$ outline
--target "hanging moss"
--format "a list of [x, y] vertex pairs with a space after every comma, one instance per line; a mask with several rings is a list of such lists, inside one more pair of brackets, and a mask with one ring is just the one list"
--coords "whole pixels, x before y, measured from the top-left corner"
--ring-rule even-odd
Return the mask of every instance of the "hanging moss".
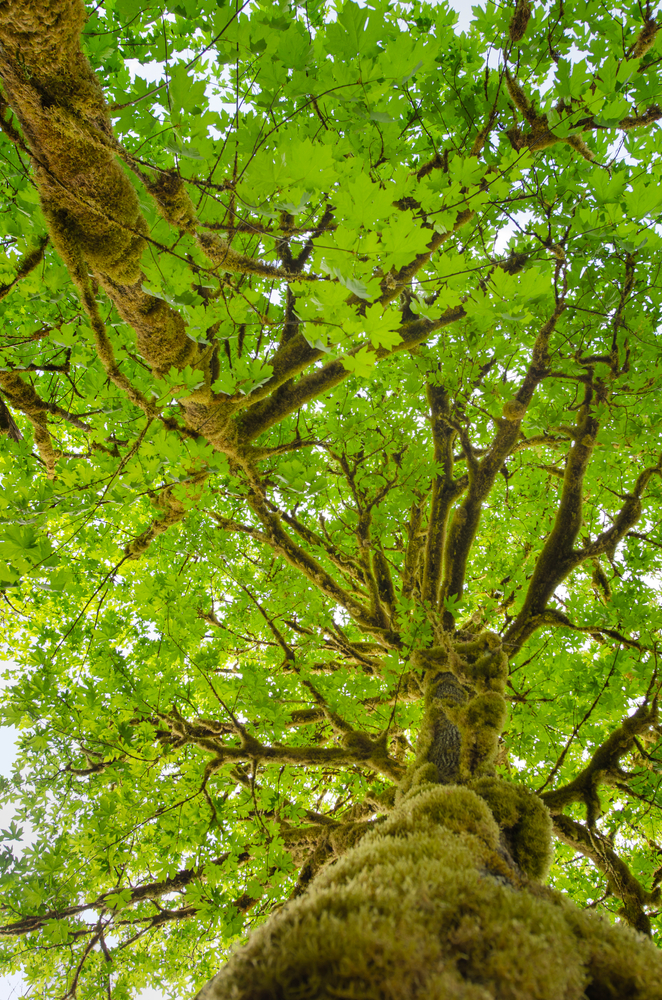
[[[662, 957], [648, 941], [626, 928], [612, 926], [593, 913], [584, 912], [551, 891], [522, 882], [497, 852], [498, 826], [485, 800], [467, 788], [415, 785], [383, 824], [314, 880], [308, 892], [287, 906], [253, 934], [198, 996], [198, 1000], [329, 1000], [341, 997], [369, 1000], [577, 1000], [612, 998], [623, 1000], [662, 1000]], [[523, 810], [506, 793], [501, 797], [509, 819]]]

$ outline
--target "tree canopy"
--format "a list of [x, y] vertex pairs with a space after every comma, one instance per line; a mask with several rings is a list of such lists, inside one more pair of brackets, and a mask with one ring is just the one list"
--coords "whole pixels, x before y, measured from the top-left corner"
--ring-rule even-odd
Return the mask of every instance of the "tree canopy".
[[[556, 843], [550, 883], [576, 901], [655, 937], [661, 928], [662, 839], [658, 713], [662, 499], [661, 235], [660, 42], [652, 8], [628, 0], [615, 9], [596, 0], [485, 4], [461, 34], [446, 3], [227, 3], [217, 0], [4, 0], [0, 4], [0, 171], [5, 191], [0, 221], [0, 438], [3, 637], [11, 668], [1, 718], [20, 730], [20, 755], [3, 795], [18, 805], [2, 854], [2, 956], [7, 968], [22, 969], [33, 997], [122, 1000], [148, 985], [190, 996], [216, 972], [231, 945], [388, 816], [397, 789], [418, 764], [433, 761], [441, 782], [468, 783], [498, 776], [537, 793], [551, 815]], [[532, 878], [544, 878], [550, 858], [532, 842], [515, 860]], [[445, 692], [429, 687], [454, 649]], [[17, 851], [26, 822], [36, 841]]]

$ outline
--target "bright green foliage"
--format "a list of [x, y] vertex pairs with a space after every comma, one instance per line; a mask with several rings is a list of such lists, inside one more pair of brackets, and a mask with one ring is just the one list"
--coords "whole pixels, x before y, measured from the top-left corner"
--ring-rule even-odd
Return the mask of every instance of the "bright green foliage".
[[[522, 871], [539, 880], [549, 867], [549, 822], [556, 837], [551, 882], [576, 901], [659, 937], [662, 852], [657, 705], [662, 535], [661, 146], [659, 137], [662, 43], [652, 12], [629, 0], [615, 12], [594, 0], [476, 6], [471, 30], [460, 34], [446, 4], [269, 3], [229, 6], [220, 0], [6, 0], [0, 6], [0, 164], [5, 194], [0, 220], [0, 578], [5, 656], [13, 658], [1, 719], [19, 729], [20, 757], [3, 795], [19, 805], [2, 857], [2, 968], [22, 968], [34, 997], [124, 1000], [148, 985], [190, 996], [216, 972], [231, 944], [345, 853], [388, 814], [421, 770], [441, 776], [440, 745], [457, 737], [463, 748], [448, 774], [482, 795]], [[34, 844], [21, 848], [19, 827], [34, 831]]]

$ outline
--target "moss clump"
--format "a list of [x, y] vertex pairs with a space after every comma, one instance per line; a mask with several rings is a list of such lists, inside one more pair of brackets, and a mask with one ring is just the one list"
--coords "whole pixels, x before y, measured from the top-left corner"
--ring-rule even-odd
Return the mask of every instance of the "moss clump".
[[486, 691], [503, 691], [508, 675], [508, 660], [504, 651], [500, 649], [495, 650], [489, 649], [481, 655], [472, 663], [468, 665], [463, 664], [462, 675], [473, 685], [477, 692]]
[[353, 731], [343, 734], [342, 743], [345, 749], [369, 759], [376, 747], [376, 743], [372, 740], [368, 734], [358, 731]]
[[435, 670], [448, 669], [449, 660], [453, 658], [452, 653], [448, 648], [441, 646], [436, 646], [423, 649], [416, 649], [412, 651], [410, 658], [412, 666], [424, 670]]
[[449, 784], [470, 780], [473, 776], [493, 774], [498, 750], [498, 740], [507, 716], [507, 706], [503, 695], [508, 675], [508, 658], [501, 645], [501, 638], [496, 633], [485, 632], [470, 640], [457, 642], [451, 646], [437, 646], [413, 652], [411, 658], [412, 665], [425, 671], [425, 711], [420, 726], [414, 770], [426, 762], [436, 764], [437, 780]]
[[189, 229], [195, 223], [195, 209], [181, 177], [175, 171], [163, 171], [152, 184], [148, 185], [148, 191], [154, 198], [164, 219], [181, 230]]
[[509, 26], [509, 35], [511, 42], [518, 43], [524, 37], [531, 14], [531, 5], [530, 0], [518, 0], [514, 14]]
[[401, 781], [395, 793], [395, 801], [398, 805], [402, 800], [404, 796], [409, 790], [422, 785], [434, 785], [438, 783], [438, 771], [436, 765], [430, 762], [418, 765], [414, 761], [414, 765], [409, 768], [405, 776]]
[[[611, 926], [593, 913], [584, 913], [547, 889], [523, 886], [514, 874], [509, 880], [496, 873], [493, 843], [496, 825], [485, 802], [469, 789], [420, 785], [414, 788], [381, 826], [315, 879], [308, 891], [264, 924], [200, 993], [199, 1000], [329, 1000], [341, 997], [371, 1000], [580, 1000], [617, 997], [621, 1000], [662, 1000], [662, 957], [650, 943], [628, 929]], [[461, 817], [466, 814], [468, 822], [463, 829]]]
[[510, 400], [505, 403], [503, 407], [503, 416], [505, 420], [512, 422], [520, 421], [524, 416], [526, 412], [526, 405], [516, 400]]
[[54, 244], [60, 251], [64, 231], [71, 241], [77, 244], [83, 257], [91, 269], [99, 275], [106, 275], [119, 284], [133, 284], [139, 280], [141, 273], [140, 262], [145, 243], [144, 236], [147, 232], [147, 225], [142, 217], [134, 190], [119, 168], [111, 172], [107, 167], [103, 170], [104, 180], [95, 182], [94, 200], [99, 204], [99, 210], [86, 211], [78, 205], [74, 211], [71, 207], [63, 207], [64, 198], [43, 198], [42, 203]]
[[466, 705], [446, 708], [447, 714], [457, 726], [461, 736], [460, 771], [462, 778], [466, 780], [473, 776], [490, 775], [493, 771], [498, 749], [498, 740], [507, 716], [507, 704], [502, 694], [496, 690], [474, 696]]
[[546, 877], [553, 858], [552, 839], [552, 821], [548, 810], [541, 800], [527, 789], [498, 778], [484, 777], [471, 783], [471, 788], [487, 802], [495, 819], [502, 831], [508, 847], [518, 865], [529, 878], [543, 881]]
[[489, 808], [470, 788], [429, 783], [421, 783], [410, 790], [401, 800], [396, 811], [385, 821], [381, 829], [383, 833], [393, 835], [409, 834], [425, 825], [437, 825], [455, 833], [476, 836], [492, 850], [497, 850], [499, 845], [499, 829]]

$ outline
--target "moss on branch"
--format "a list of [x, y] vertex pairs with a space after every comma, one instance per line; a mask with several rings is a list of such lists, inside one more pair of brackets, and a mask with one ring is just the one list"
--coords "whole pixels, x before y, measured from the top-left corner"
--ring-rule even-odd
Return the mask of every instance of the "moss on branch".
[[623, 903], [621, 915], [629, 925], [647, 936], [651, 935], [650, 918], [644, 907], [652, 907], [660, 902], [660, 887], [651, 892], [647, 890], [635, 877], [604, 836], [595, 829], [591, 829], [563, 814], [553, 816], [553, 829], [556, 836], [570, 847], [589, 858], [606, 877], [609, 888]]
[[15, 272], [14, 276], [10, 282], [0, 285], [0, 301], [14, 288], [14, 286], [19, 282], [30, 274], [43, 261], [45, 252], [49, 242], [49, 236], [45, 235], [21, 259]]
[[541, 797], [553, 815], [560, 814], [571, 802], [582, 802], [586, 807], [589, 826], [594, 824], [601, 811], [598, 789], [600, 785], [611, 785], [628, 778], [619, 765], [620, 759], [632, 750], [637, 736], [650, 732], [657, 722], [658, 714], [657, 700], [639, 707], [634, 714], [624, 719], [621, 725], [592, 754], [589, 764], [569, 783], [551, 791], [542, 793]]
[[[204, 880], [214, 867], [223, 867], [233, 856], [229, 851], [222, 855], [197, 866], [181, 870], [166, 879], [136, 886], [130, 889], [130, 896], [123, 898], [123, 908], [128, 908], [137, 904], [161, 898], [168, 894], [182, 891], [190, 884]], [[116, 887], [91, 900], [55, 911], [26, 916], [18, 920], [0, 927], [0, 937], [8, 937], [21, 936], [38, 931], [54, 920], [61, 920], [81, 914], [88, 910], [104, 911], [109, 908], [111, 898], [115, 896], [120, 889]], [[239, 866], [249, 861], [251, 856], [247, 850], [233, 858]]]
[[240, 742], [238, 746], [224, 744], [214, 727], [189, 723], [174, 706], [169, 713], [161, 713], [162, 718], [169, 728], [158, 735], [162, 743], [177, 747], [194, 744], [212, 756], [206, 770], [207, 778], [229, 763], [256, 762], [272, 762], [310, 767], [366, 765], [393, 781], [399, 781], [405, 770], [404, 766], [388, 755], [388, 733], [383, 733], [375, 739], [369, 734], [349, 728], [343, 732], [340, 747], [292, 746], [283, 744], [265, 745], [250, 734], [243, 725], [235, 724], [234, 728]]
[[[48, 426], [47, 413], [51, 408], [38, 395], [33, 386], [16, 373], [11, 372], [0, 372], [0, 385], [14, 407], [21, 411], [29, 420], [33, 427], [35, 443], [49, 479], [54, 479], [56, 475], [56, 464], [61, 452], [54, 447]], [[14, 439], [16, 439], [16, 432], [13, 433]]]
[[491, 490], [505, 459], [516, 445], [519, 437], [521, 424], [537, 387], [547, 373], [549, 341], [566, 306], [560, 301], [537, 335], [526, 374], [513, 400], [505, 404], [502, 419], [497, 421], [497, 431], [488, 452], [479, 461], [473, 456], [469, 441], [465, 438], [462, 442], [467, 460], [469, 482], [467, 494], [461, 505], [455, 509], [445, 543], [443, 577], [439, 593], [439, 607], [442, 612], [445, 629], [453, 630], [454, 620], [452, 613], [444, 607], [447, 597], [460, 598], [463, 592], [468, 557], [479, 526], [482, 507]]

